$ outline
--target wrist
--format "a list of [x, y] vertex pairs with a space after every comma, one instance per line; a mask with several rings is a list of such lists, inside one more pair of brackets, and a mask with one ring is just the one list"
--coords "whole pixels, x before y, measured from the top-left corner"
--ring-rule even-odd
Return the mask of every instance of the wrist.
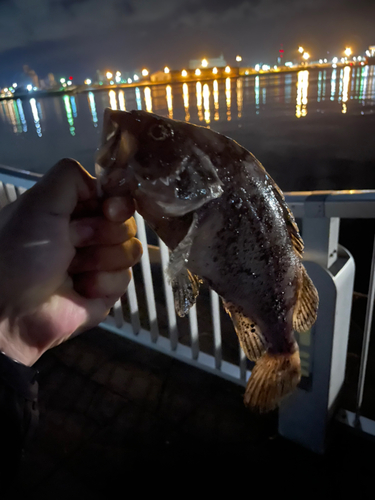
[[35, 348], [36, 347], [29, 346], [20, 338], [18, 324], [11, 325], [9, 319], [0, 320], [0, 351], [12, 360], [27, 366], [32, 366], [40, 356]]

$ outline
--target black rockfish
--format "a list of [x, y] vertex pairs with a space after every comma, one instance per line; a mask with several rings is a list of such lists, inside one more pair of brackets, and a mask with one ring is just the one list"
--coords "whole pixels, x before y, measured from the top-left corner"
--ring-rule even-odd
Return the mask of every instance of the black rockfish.
[[274, 409], [283, 397], [296, 387], [300, 379], [300, 356], [292, 330], [306, 331], [315, 323], [318, 304], [318, 294], [302, 263], [303, 243], [293, 216], [286, 204], [282, 192], [255, 157], [233, 140], [206, 128], [157, 116], [143, 111], [122, 112], [107, 109], [105, 113], [102, 145], [97, 155], [98, 175], [104, 194], [133, 196], [138, 211], [172, 251], [168, 271], [174, 292], [177, 313], [183, 317], [195, 302], [201, 279], [205, 280], [222, 298], [225, 309], [230, 315], [241, 345], [247, 357], [256, 362], [245, 391], [244, 401], [247, 406], [263, 411]]

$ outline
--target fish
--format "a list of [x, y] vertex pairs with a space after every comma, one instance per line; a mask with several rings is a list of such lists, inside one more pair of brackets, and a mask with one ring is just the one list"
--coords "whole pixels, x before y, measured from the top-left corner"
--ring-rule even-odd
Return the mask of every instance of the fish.
[[167, 272], [173, 291], [176, 311], [181, 318], [187, 314], [196, 301], [201, 283], [206, 282], [221, 298], [224, 308], [230, 316], [241, 347], [248, 359], [255, 362], [243, 396], [244, 406], [261, 413], [277, 409], [281, 401], [295, 390], [301, 380], [301, 367], [299, 351], [294, 332], [308, 332], [316, 321], [319, 302], [318, 293], [303, 264], [304, 244], [294, 217], [286, 203], [283, 193], [255, 156], [235, 141], [209, 128], [167, 118], [143, 111], [122, 111], [106, 109], [104, 113], [102, 140], [96, 156], [96, 173], [103, 196], [132, 196], [136, 209], [170, 250], [170, 260]]

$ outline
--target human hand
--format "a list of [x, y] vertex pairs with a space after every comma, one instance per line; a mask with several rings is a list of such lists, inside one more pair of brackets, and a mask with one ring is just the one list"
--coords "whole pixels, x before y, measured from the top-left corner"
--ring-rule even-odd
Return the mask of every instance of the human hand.
[[46, 350], [59, 344], [71, 336], [96, 325], [104, 319], [118, 298], [125, 292], [131, 277], [130, 268], [140, 260], [142, 249], [140, 242], [135, 238], [136, 226], [132, 215], [134, 211], [133, 201], [122, 198], [108, 198], [101, 204], [97, 197], [96, 180], [88, 174], [77, 161], [66, 159], [59, 162], [34, 186], [0, 212], [0, 350], [23, 364], [32, 365]]

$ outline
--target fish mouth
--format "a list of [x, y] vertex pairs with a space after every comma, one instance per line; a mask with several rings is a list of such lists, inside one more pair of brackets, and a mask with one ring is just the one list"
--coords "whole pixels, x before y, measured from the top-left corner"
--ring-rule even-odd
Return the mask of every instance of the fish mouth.
[[[101, 187], [103, 192], [115, 196], [133, 192], [137, 183], [133, 170], [129, 168], [131, 159], [133, 158], [138, 146], [136, 139], [132, 132], [132, 122], [134, 118], [131, 113], [122, 111], [121, 115], [117, 115], [116, 111], [106, 108], [104, 115], [103, 128], [101, 145], [96, 155], [95, 162], [95, 167], [96, 175], [100, 182]], [[129, 124], [123, 124], [129, 121]]]

